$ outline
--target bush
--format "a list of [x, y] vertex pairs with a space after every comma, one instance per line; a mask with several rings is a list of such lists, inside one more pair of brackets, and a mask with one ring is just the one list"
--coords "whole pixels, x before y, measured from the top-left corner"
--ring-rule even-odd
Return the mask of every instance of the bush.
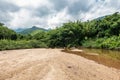
[[24, 40], [17, 41], [9, 40], [0, 40], [0, 50], [7, 50], [18, 49], [22, 49], [35, 48], [47, 48], [47, 45], [43, 42], [42, 42], [35, 40], [28, 40], [30, 41]]
[[120, 47], [120, 36], [112, 36], [114, 37], [107, 38], [103, 38], [91, 39], [85, 41], [81, 44], [85, 47], [93, 48], [97, 48], [110, 49], [119, 49]]

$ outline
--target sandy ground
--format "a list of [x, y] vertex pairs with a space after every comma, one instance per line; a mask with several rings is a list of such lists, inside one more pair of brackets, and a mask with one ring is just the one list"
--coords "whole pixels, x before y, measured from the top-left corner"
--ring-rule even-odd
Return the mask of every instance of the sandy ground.
[[86, 59], [80, 56], [79, 56], [72, 54], [61, 52], [61, 49], [28, 49], [24, 50], [19, 50], [1, 51], [0, 54], [0, 80], [120, 80], [120, 70], [115, 69], [106, 67], [91, 60]]

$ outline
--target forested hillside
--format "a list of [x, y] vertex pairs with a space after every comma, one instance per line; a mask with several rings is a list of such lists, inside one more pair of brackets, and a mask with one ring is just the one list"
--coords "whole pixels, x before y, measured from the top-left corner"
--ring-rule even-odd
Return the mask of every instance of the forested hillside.
[[37, 26], [34, 26], [31, 28], [24, 29], [18, 32], [18, 33], [23, 34], [33, 34], [31, 33], [35, 34], [41, 31], [48, 31], [46, 29], [35, 27]]
[[[29, 34], [23, 35], [25, 34], [19, 34], [15, 32], [14, 31], [9, 29], [2, 24], [0, 24], [0, 46], [1, 50], [9, 49], [13, 49], [30, 48], [48, 47], [53, 47], [51, 48], [58, 47], [68, 47], [66, 48], [75, 47], [80, 47], [80, 46], [92, 48], [96, 48], [111, 49], [115, 49], [119, 50], [120, 48], [120, 13], [117, 12], [111, 15], [105, 16], [104, 18], [98, 19], [93, 19], [95, 20], [85, 22], [77, 21], [65, 23], [57, 28], [52, 30], [47, 31], [47, 32], [43, 30], [43, 31], [38, 32], [34, 34]], [[7, 48], [6, 46], [7, 44]]]
[[98, 48], [113, 49], [119, 49], [120, 47], [120, 13], [114, 13], [113, 15], [105, 16], [104, 18], [97, 20], [99, 19], [97, 19], [90, 21], [84, 22], [78, 21], [74, 22], [70, 22], [63, 24], [64, 25], [59, 28], [54, 30], [53, 30], [48, 33], [50, 34], [49, 41], [49, 46], [52, 47], [77, 47], [81, 46], [88, 47]]
[[16, 40], [17, 38], [17, 34], [12, 30], [11, 30], [4, 26], [4, 24], [0, 23], [0, 39], [7, 39]]

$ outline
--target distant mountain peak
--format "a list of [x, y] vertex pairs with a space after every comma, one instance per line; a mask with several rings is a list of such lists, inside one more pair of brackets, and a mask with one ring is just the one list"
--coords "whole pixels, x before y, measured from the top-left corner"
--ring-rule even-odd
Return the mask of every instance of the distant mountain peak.
[[35, 31], [39, 30], [44, 31], [49, 31], [43, 28], [40, 28], [36, 26], [32, 26], [31, 28], [27, 28], [22, 30], [19, 30], [19, 32], [17, 31], [15, 31], [22, 34], [29, 34]]
[[34, 26], [31, 28], [39, 28], [35, 26]]

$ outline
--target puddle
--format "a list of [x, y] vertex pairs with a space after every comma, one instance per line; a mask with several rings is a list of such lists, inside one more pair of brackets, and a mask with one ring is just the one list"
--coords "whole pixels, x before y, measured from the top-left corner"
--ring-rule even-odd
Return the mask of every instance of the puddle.
[[[61, 51], [65, 52], [78, 55], [88, 59], [93, 60], [100, 64], [102, 64], [106, 66], [111, 67], [118, 69], [120, 69], [120, 62], [119, 57], [120, 59], [120, 55], [119, 51], [113, 51], [105, 50], [91, 49], [82, 49], [83, 51], [82, 52], [78, 51], [70, 50], [63, 50]], [[113, 58], [111, 57], [114, 56]], [[116, 57], [118, 58], [115, 58]]]

